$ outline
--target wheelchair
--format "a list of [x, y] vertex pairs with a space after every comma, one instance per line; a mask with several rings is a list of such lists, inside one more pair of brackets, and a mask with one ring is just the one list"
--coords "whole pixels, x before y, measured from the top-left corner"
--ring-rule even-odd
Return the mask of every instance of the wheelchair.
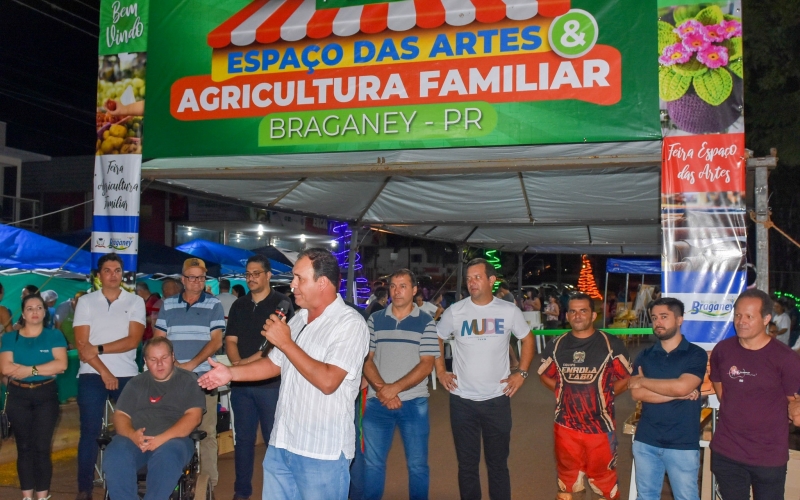
[[[196, 430], [189, 435], [194, 442], [195, 450], [189, 462], [184, 466], [182, 474], [175, 488], [168, 500], [213, 500], [212, 486], [208, 475], [200, 473], [200, 442], [207, 437], [206, 431]], [[98, 460], [96, 471], [99, 477], [94, 483], [103, 487], [104, 491], [104, 500], [111, 500], [109, 494], [102, 466], [105, 450], [115, 434], [111, 420], [114, 409], [110, 401], [107, 401], [100, 435], [96, 440], [99, 447]], [[146, 466], [137, 472], [138, 495], [140, 499], [144, 497], [146, 490]]]

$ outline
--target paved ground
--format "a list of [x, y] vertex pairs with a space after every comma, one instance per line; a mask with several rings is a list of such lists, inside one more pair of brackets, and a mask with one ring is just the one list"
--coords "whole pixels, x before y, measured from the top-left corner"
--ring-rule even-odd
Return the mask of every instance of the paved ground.
[[[533, 375], [513, 399], [512, 408], [514, 423], [509, 463], [514, 500], [550, 500], [555, 497], [555, 468], [553, 455], [552, 416], [554, 405], [553, 395], [542, 386]], [[430, 404], [431, 428], [430, 453], [431, 481], [430, 498], [437, 500], [458, 499], [457, 467], [449, 420], [448, 394], [440, 388], [432, 393]], [[72, 500], [76, 493], [76, 452], [73, 447], [54, 453], [55, 467], [52, 490], [53, 500]], [[616, 408], [619, 444], [618, 468], [622, 498], [627, 500], [631, 461], [631, 437], [621, 433], [622, 423], [633, 411], [634, 403], [626, 393], [618, 399]], [[407, 476], [401, 441], [397, 433], [389, 459], [385, 499], [390, 500], [408, 499]], [[215, 497], [226, 500], [232, 498], [234, 477], [233, 454], [219, 456], [220, 483], [215, 492]], [[0, 466], [0, 500], [13, 500], [19, 498], [14, 462]], [[261, 491], [261, 462], [266, 448], [260, 446], [257, 450], [255, 464], [254, 491]], [[484, 498], [488, 498], [485, 466], [481, 467]], [[96, 488], [95, 499], [102, 499], [101, 491]], [[671, 495], [665, 492], [664, 499], [672, 499]]]

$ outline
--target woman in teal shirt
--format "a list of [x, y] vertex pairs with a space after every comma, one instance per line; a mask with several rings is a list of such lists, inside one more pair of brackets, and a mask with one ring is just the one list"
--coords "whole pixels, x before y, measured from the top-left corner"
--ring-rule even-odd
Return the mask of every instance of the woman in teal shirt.
[[48, 499], [52, 473], [51, 444], [59, 412], [58, 390], [55, 381], [56, 375], [64, 372], [67, 367], [67, 347], [63, 334], [57, 330], [43, 328], [47, 308], [39, 294], [25, 296], [22, 302], [22, 327], [17, 331], [5, 333], [0, 340], [0, 369], [3, 375], [9, 377], [6, 409], [16, 441], [18, 455], [17, 469], [22, 491], [23, 500]]

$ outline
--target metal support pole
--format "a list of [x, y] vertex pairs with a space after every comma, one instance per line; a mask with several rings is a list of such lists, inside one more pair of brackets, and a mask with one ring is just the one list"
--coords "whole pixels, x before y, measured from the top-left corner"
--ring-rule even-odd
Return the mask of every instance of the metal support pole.
[[523, 296], [522, 290], [523, 270], [523, 253], [518, 254], [518, 270], [517, 274], [518, 286], [518, 292], [517, 297], [520, 305], [522, 304]]
[[608, 287], [608, 281], [609, 275], [608, 270], [605, 275], [604, 293], [603, 300], [603, 325], [605, 328], [608, 324], [607, 319], [607, 314], [608, 308], [607, 310]]
[[463, 260], [464, 246], [457, 246], [458, 265], [456, 287], [456, 301], [462, 300], [463, 273], [464, 274], [463, 264]]
[[562, 259], [561, 254], [557, 254], [557, 277], [556, 275], [557, 286], [560, 290], [561, 287], [561, 283]]
[[354, 283], [355, 275], [354, 277], [355, 256], [357, 251], [358, 241], [358, 227], [353, 227], [350, 239], [350, 247], [348, 257], [347, 277], [346, 296], [346, 300], [355, 303]]
[[625, 288], [624, 293], [624, 298], [623, 302], [629, 310], [627, 306], [627, 305], [629, 294], [629, 279], [630, 275], [626, 274]]
[[756, 216], [759, 223], [755, 224], [756, 228], [756, 266], [757, 270], [756, 287], [764, 292], [769, 293], [769, 239], [768, 230], [764, 224], [760, 223], [766, 221], [768, 217], [768, 168], [764, 166], [755, 167], [755, 180], [754, 193], [756, 209]]

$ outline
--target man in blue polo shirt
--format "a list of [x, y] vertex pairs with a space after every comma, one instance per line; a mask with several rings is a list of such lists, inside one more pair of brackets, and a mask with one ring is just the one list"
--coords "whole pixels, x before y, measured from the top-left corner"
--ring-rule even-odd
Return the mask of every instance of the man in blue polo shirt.
[[[222, 303], [212, 295], [205, 293], [206, 267], [203, 260], [196, 258], [191, 258], [184, 261], [182, 281], [184, 288], [183, 292], [164, 300], [155, 325], [154, 334], [158, 336], [165, 336], [173, 343], [176, 366], [201, 375], [211, 369], [207, 359], [215, 354], [222, 344], [222, 339], [225, 326], [225, 318]], [[218, 396], [216, 391], [206, 392], [206, 410], [199, 428], [207, 433], [207, 437], [200, 442], [201, 472], [209, 476], [212, 486], [216, 486], [218, 480], [217, 459], [218, 451], [216, 434]]]
[[684, 311], [684, 303], [674, 298], [662, 298], [653, 302], [650, 308], [654, 334], [658, 340], [654, 345], [642, 351], [634, 363], [634, 375], [628, 380], [633, 400], [642, 401], [642, 412], [633, 443], [638, 500], [660, 500], [666, 470], [675, 500], [699, 500], [698, 488], [700, 417], [699, 389], [706, 372], [708, 357], [703, 349], [687, 341], [680, 332]]
[[435, 325], [431, 316], [420, 310], [413, 300], [417, 290], [414, 274], [409, 269], [402, 269], [391, 275], [389, 289], [392, 301], [386, 308], [371, 315], [368, 321], [370, 336], [370, 351], [364, 365], [363, 372], [370, 385], [363, 421], [365, 450], [364, 499], [378, 500], [383, 496], [387, 459], [396, 427], [400, 428], [409, 474], [409, 498], [413, 500], [427, 500], [429, 487], [428, 444], [429, 431], [427, 379], [433, 368], [434, 360], [440, 353]]

